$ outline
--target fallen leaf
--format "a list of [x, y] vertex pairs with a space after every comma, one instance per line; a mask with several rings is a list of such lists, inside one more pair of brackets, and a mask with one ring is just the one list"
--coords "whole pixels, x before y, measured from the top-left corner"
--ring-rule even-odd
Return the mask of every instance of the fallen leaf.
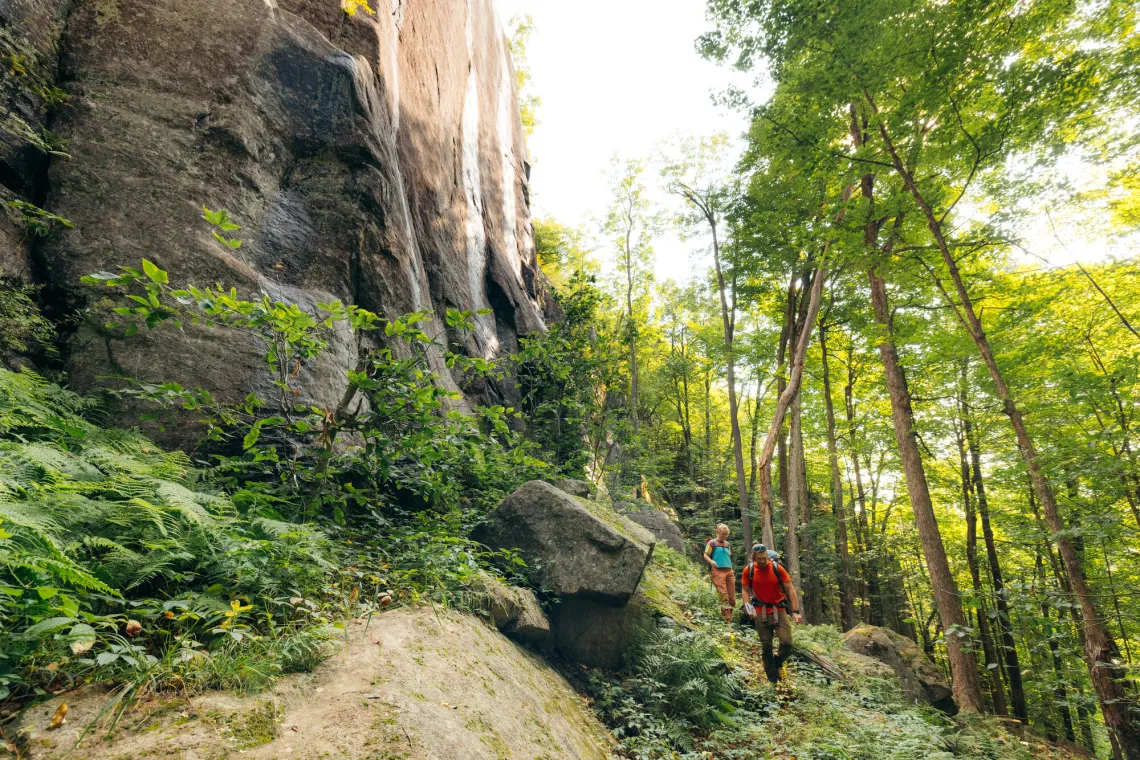
[[291, 730], [295, 732], [299, 732], [299, 728], [295, 725], [294, 725], [290, 727]]
[[142, 626], [140, 622], [130, 618], [127, 622], [125, 631], [128, 636], [135, 637], [139, 635], [142, 631]]
[[66, 722], [66, 717], [68, 710], [68, 706], [66, 702], [61, 702], [53, 715], [49, 726], [49, 730], [57, 729]]
[[53, 672], [59, 669], [59, 663], [53, 662], [46, 666], [46, 669]]

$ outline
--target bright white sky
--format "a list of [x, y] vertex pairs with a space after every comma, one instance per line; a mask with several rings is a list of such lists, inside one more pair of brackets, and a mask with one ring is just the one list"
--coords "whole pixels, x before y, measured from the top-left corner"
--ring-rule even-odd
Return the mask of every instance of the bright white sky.
[[[535, 30], [527, 50], [532, 76], [532, 90], [543, 100], [537, 112], [539, 124], [528, 145], [535, 160], [530, 179], [535, 216], [551, 215], [563, 224], [592, 226], [589, 218], [601, 216], [611, 196], [603, 175], [613, 154], [626, 158], [648, 157], [660, 142], [676, 134], [703, 135], [725, 132], [735, 137], [743, 134], [748, 122], [742, 114], [714, 105], [709, 95], [731, 84], [747, 88], [750, 78], [703, 60], [694, 49], [695, 38], [709, 27], [704, 17], [705, 0], [496, 0], [504, 26], [514, 14], [527, 13], [535, 20]], [[1131, 254], [1125, 241], [1110, 245], [1096, 237], [1105, 220], [1054, 208], [1053, 217], [1068, 254], [1056, 243], [1043, 212], [1027, 226], [1031, 252], [1055, 265]], [[658, 278], [688, 279], [697, 263], [702, 271], [707, 266], [698, 241], [685, 243], [668, 234], [656, 244]], [[597, 251], [602, 261], [609, 259], [608, 251]], [[1080, 166], [1069, 173], [1082, 177]]]
[[[724, 131], [735, 137], [745, 132], [748, 122], [742, 114], [713, 105], [710, 95], [732, 82], [742, 87], [749, 81], [701, 58], [694, 49], [695, 38], [706, 29], [703, 0], [498, 0], [500, 16], [505, 25], [514, 14], [527, 13], [535, 20], [535, 30], [527, 50], [534, 92], [543, 100], [538, 110], [539, 124], [528, 145], [535, 160], [530, 180], [535, 216], [551, 215], [565, 225], [585, 224], [591, 215], [601, 216], [611, 196], [603, 175], [614, 153], [626, 159], [649, 156], [659, 142], [675, 134], [709, 135]], [[692, 267], [691, 252], [699, 243], [683, 243], [670, 233], [656, 243], [658, 278], [687, 279]], [[604, 260], [609, 252], [599, 251]]]

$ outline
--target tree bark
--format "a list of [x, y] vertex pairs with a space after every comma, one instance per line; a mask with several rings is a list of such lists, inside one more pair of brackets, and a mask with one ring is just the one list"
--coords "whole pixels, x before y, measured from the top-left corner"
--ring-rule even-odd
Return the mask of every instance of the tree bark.
[[799, 392], [807, 349], [816, 317], [819, 311], [823, 281], [826, 276], [826, 269], [820, 267], [814, 273], [806, 315], [793, 354], [787, 386], [779, 397], [770, 427], [761, 451], [760, 462], [760, 507], [765, 533], [764, 538], [767, 545], [772, 546], [771, 525], [772, 498], [770, 465], [786, 412], [795, 397]]
[[961, 400], [965, 438], [970, 454], [973, 484], [977, 498], [977, 508], [981, 521], [988, 562], [996, 600], [997, 612], [997, 623], [1001, 634], [1002, 652], [1014, 716], [1024, 724], [1028, 724], [1028, 715], [1025, 695], [1021, 675], [1021, 667], [1013, 633], [1010, 609], [989, 515], [988, 503], [980, 463], [980, 452], [974, 434], [968, 401], [965, 396], [965, 377], [963, 368], [963, 396]]
[[[777, 400], [782, 396], [787, 386], [785, 361], [787, 356], [787, 346], [795, 340], [795, 332], [797, 291], [796, 284], [799, 276], [793, 271], [789, 282], [786, 300], [784, 324], [782, 329], [777, 352], [777, 375], [776, 390]], [[789, 500], [788, 448], [785, 427], [781, 425], [777, 446], [777, 468], [780, 505], [787, 507]], [[765, 533], [765, 543], [771, 547], [773, 539], [770, 524]]]
[[715, 215], [705, 207], [706, 218], [711, 228], [713, 253], [723, 323], [730, 420], [738, 497], [738, 506], [740, 513], [745, 547], [750, 547], [752, 543], [752, 529], [751, 518], [748, 512], [749, 499], [743, 457], [742, 437], [739, 423], [737, 394], [735, 380], [734, 336], [735, 320], [735, 294], [732, 307], [729, 306], [718, 241]]
[[952, 690], [959, 707], [964, 712], [983, 712], [983, 703], [975, 659], [960, 634], [967, 626], [959, 601], [958, 589], [949, 565], [934, 512], [916, 436], [908, 386], [893, 341], [885, 282], [873, 269], [869, 274], [874, 316], [879, 328], [879, 348], [891, 401], [893, 423], [908, 492], [946, 641], [952, 677]]
[[834, 406], [831, 393], [826, 336], [826, 325], [821, 321], [820, 328], [820, 343], [822, 359], [823, 388], [825, 399], [827, 426], [827, 439], [831, 480], [831, 498], [833, 513], [836, 519], [836, 537], [837, 551], [840, 561], [839, 585], [840, 597], [840, 615], [842, 631], [850, 630], [855, 624], [855, 615], [852, 588], [846, 520], [846, 511], [843, 498], [842, 481], [838, 460]]
[[[989, 622], [985, 606], [985, 599], [977, 557], [977, 520], [973, 502], [970, 469], [965, 441], [960, 429], [956, 438], [960, 457], [960, 471], [967, 530], [966, 547], [967, 561], [977, 604], [977, 615], [979, 634], [982, 644], [986, 674], [990, 682], [991, 701], [996, 715], [1008, 715], [1000, 668], [989, 627]], [[965, 401], [963, 397], [963, 389], [959, 387], [959, 403], [961, 415], [965, 415]]]
[[792, 401], [790, 409], [788, 480], [788, 499], [785, 510], [786, 534], [784, 546], [784, 563], [801, 598], [804, 596], [800, 558], [799, 539], [800, 515], [803, 508], [803, 489], [801, 463], [803, 459], [803, 447], [801, 421], [801, 396], [798, 392]]
[[[1032, 483], [1065, 568], [1070, 585], [1081, 607], [1084, 619], [1086, 659], [1105, 722], [1127, 760], [1140, 760], [1140, 715], [1124, 669], [1119, 664], [1119, 651], [1098, 610], [1078, 554], [1071, 540], [1064, 535], [1065, 528], [1050, 484], [1041, 467], [1038, 453], [1019, 409], [1005, 380], [974, 307], [957, 264], [943, 233], [942, 225], [901, 159], [881, 117], [878, 121], [879, 131], [894, 167], [925, 216], [928, 228], [948, 269], [958, 301], [956, 305], [938, 279], [937, 284], [974, 342], [988, 370], [1006, 415], [1010, 421], [1021, 453], [1027, 465]], [[868, 106], [878, 115], [874, 101], [867, 95]]]

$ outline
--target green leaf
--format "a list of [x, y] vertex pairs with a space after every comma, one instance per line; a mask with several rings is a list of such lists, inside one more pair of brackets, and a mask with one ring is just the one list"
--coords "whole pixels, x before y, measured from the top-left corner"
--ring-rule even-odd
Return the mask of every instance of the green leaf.
[[41, 621], [25, 630], [24, 636], [37, 636], [57, 629], [75, 622], [74, 618], [68, 617], [52, 617]]
[[168, 276], [166, 272], [160, 269], [154, 264], [146, 259], [142, 259], [143, 270], [148, 278], [154, 282], [161, 283], [168, 283]]

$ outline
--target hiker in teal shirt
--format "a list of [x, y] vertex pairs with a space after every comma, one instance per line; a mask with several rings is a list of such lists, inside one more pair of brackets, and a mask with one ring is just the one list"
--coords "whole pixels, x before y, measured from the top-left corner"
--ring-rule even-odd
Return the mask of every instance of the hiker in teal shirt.
[[704, 556], [706, 562], [710, 565], [713, 584], [716, 588], [721, 602], [721, 612], [726, 622], [731, 623], [732, 612], [735, 607], [735, 576], [733, 571], [730, 550], [727, 541], [729, 530], [726, 524], [717, 524], [716, 539], [710, 539], [706, 544]]

